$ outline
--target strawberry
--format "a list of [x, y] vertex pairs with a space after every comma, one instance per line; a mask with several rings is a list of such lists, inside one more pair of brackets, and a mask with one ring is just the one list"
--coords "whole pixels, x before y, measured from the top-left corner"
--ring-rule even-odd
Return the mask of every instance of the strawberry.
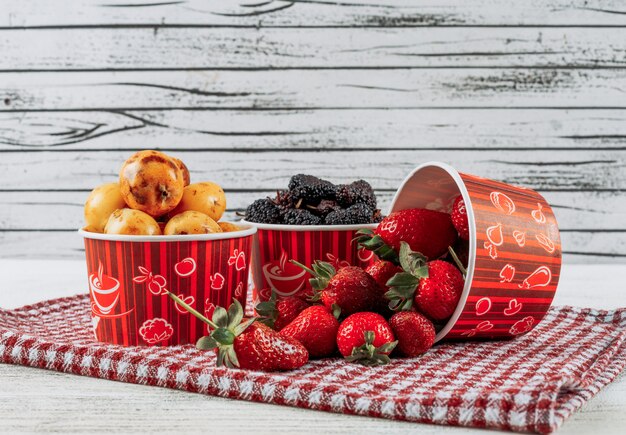
[[381, 315], [371, 312], [359, 312], [349, 316], [343, 321], [339, 327], [336, 340], [340, 352], [349, 362], [356, 362], [365, 365], [382, 365], [390, 362], [389, 355], [397, 343], [391, 328], [385, 319]]
[[292, 321], [305, 309], [310, 305], [301, 298], [294, 296], [279, 298], [275, 292], [273, 292], [269, 300], [259, 303], [255, 308], [258, 315], [261, 316], [260, 322], [272, 327], [275, 331], [280, 331]]
[[319, 300], [338, 317], [338, 309], [342, 315], [348, 315], [362, 311], [370, 311], [376, 308], [381, 292], [375, 280], [361, 268], [354, 266], [347, 266], [337, 270], [329, 263], [317, 260], [310, 269], [295, 261], [290, 261], [307, 271], [313, 276], [309, 281], [315, 293], [311, 300], [315, 301]]
[[383, 260], [378, 260], [370, 265], [364, 270], [376, 281], [381, 292], [379, 296], [379, 300], [376, 311], [388, 318], [390, 314], [388, 306], [388, 300], [384, 297], [384, 293], [390, 289], [386, 285], [387, 281], [397, 273], [402, 272], [402, 269], [389, 261]]
[[281, 337], [289, 337], [297, 340], [306, 348], [309, 353], [310, 357], [324, 357], [332, 355], [336, 349], [336, 339], [339, 322], [325, 306], [318, 305], [305, 308], [296, 318], [280, 331]]
[[421, 253], [429, 259], [437, 259], [447, 251], [448, 246], [453, 245], [457, 236], [449, 214], [431, 210], [415, 208], [403, 210], [392, 213], [383, 219], [374, 231], [366, 229], [358, 231], [356, 239], [359, 245], [376, 253], [379, 258], [398, 263], [398, 254], [402, 240], [408, 243], [411, 249]]
[[464, 282], [461, 272], [451, 264], [442, 260], [437, 260], [428, 263], [428, 277], [421, 280], [416, 294], [414, 300], [418, 310], [434, 320], [444, 320], [450, 317], [456, 309], [462, 293], [463, 292]]
[[389, 289], [386, 285], [387, 281], [397, 273], [403, 270], [389, 261], [383, 260], [378, 260], [367, 267], [365, 270], [378, 284], [380, 288], [386, 291]]
[[295, 339], [288, 337], [284, 337], [266, 325], [258, 322], [256, 318], [244, 319], [243, 308], [236, 298], [227, 310], [218, 306], [214, 309], [211, 321], [169, 291], [167, 295], [179, 305], [204, 322], [210, 327], [211, 335], [202, 337], [197, 341], [196, 348], [203, 350], [215, 349], [217, 353], [217, 366], [236, 367], [243, 369], [265, 371], [290, 370], [303, 366], [308, 360], [308, 352], [304, 346]]
[[461, 194], [456, 199], [453, 205], [451, 214], [451, 218], [453, 225], [456, 229], [458, 233], [460, 238], [464, 240], [469, 240], [469, 226], [467, 212], [464, 200]]
[[387, 285], [391, 288], [385, 295], [390, 301], [389, 307], [395, 310], [406, 311], [415, 303], [417, 309], [434, 321], [443, 320], [451, 316], [457, 305], [463, 292], [464, 280], [461, 272], [450, 263], [440, 260], [426, 262], [425, 256], [411, 250], [407, 243], [402, 241], [399, 258], [404, 272], [398, 273], [388, 281]]
[[308, 360], [308, 353], [305, 347], [295, 339], [282, 336], [278, 333], [262, 323], [255, 322], [241, 334], [235, 338], [233, 347], [241, 369], [266, 371], [285, 370], [292, 370], [303, 366]]
[[402, 311], [394, 314], [389, 321], [390, 326], [398, 342], [396, 349], [402, 355], [408, 357], [414, 357], [422, 354], [431, 348], [434, 343], [435, 337], [435, 328], [432, 322], [420, 313], [408, 311]]

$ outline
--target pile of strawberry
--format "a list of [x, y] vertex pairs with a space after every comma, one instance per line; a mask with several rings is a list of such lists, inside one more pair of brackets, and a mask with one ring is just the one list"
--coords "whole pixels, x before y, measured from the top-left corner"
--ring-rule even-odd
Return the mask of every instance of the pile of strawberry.
[[201, 349], [217, 349], [218, 365], [265, 371], [288, 370], [299, 368], [311, 358], [331, 357], [339, 353], [347, 360], [367, 365], [389, 364], [391, 354], [407, 357], [415, 357], [428, 351], [433, 345], [437, 327], [441, 327], [456, 309], [463, 290], [466, 259], [460, 261], [453, 246], [462, 254], [467, 252], [468, 226], [463, 200], [460, 196], [454, 203], [452, 214], [423, 209], [410, 209], [392, 213], [381, 222], [375, 230], [361, 230], [354, 242], [378, 255], [378, 260], [365, 269], [353, 265], [337, 269], [329, 263], [318, 261], [309, 267], [293, 262], [311, 274], [312, 295], [278, 298], [274, 293], [269, 301], [262, 302], [255, 308], [259, 317], [244, 319], [242, 306], [236, 301], [227, 309], [217, 307], [210, 321], [171, 293], [172, 299], [209, 325], [211, 334], [198, 340], [197, 347]]

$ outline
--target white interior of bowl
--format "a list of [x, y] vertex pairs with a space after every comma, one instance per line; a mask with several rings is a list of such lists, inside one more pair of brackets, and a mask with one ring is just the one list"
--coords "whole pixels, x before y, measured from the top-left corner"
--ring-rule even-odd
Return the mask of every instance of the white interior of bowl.
[[256, 227], [248, 224], [243, 224], [231, 222], [243, 229], [239, 231], [205, 234], [169, 235], [125, 235], [111, 234], [95, 233], [79, 229], [78, 233], [85, 238], [114, 241], [152, 242], [175, 241], [203, 241], [231, 239], [249, 236], [255, 234], [257, 231]]
[[447, 335], [460, 316], [470, 291], [475, 265], [476, 239], [475, 220], [470, 198], [467, 190], [458, 172], [449, 165], [438, 162], [429, 162], [419, 166], [408, 175], [402, 183], [395, 195], [390, 208], [390, 212], [414, 208], [426, 208], [449, 213], [454, 199], [460, 193], [463, 197], [466, 207], [470, 232], [470, 240], [468, 264], [463, 293], [454, 313], [443, 328], [437, 333], [435, 341], [439, 341]]
[[282, 231], [354, 231], [365, 228], [371, 229], [375, 229], [378, 224], [369, 224], [347, 225], [294, 225], [272, 224], [258, 223], [241, 220], [242, 224], [253, 226], [259, 229]]

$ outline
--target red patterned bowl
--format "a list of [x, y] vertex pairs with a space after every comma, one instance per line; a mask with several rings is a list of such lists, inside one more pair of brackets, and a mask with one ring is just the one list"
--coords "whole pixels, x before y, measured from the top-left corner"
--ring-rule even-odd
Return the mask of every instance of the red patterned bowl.
[[255, 304], [270, 297], [272, 290], [280, 296], [299, 295], [305, 297], [311, 288], [309, 282], [310, 275], [299, 267], [291, 264], [289, 260], [295, 260], [309, 267], [316, 260], [328, 261], [337, 268], [347, 265], [368, 266], [374, 256], [371, 251], [360, 249], [352, 240], [359, 229], [368, 228], [374, 229], [377, 224], [351, 225], [318, 225], [310, 226], [263, 224], [242, 221], [246, 224], [257, 228], [256, 241], [254, 245], [253, 278], [254, 285], [253, 300]]
[[557, 288], [561, 264], [561, 246], [558, 226], [552, 210], [544, 198], [533, 190], [458, 172], [446, 164], [431, 162], [419, 166], [405, 179], [392, 202], [391, 211], [413, 208], [425, 208], [449, 212], [456, 197], [461, 193], [465, 203], [469, 222], [470, 236], [467, 275], [463, 294], [454, 314], [438, 333], [436, 339], [497, 338], [510, 337], [528, 332], [540, 322], [550, 306]]
[[245, 225], [243, 231], [213, 234], [174, 236], [136, 236], [100, 234], [79, 230], [79, 234], [84, 237], [91, 303], [92, 322], [96, 340], [125, 346], [144, 345], [172, 345], [194, 343], [207, 332], [205, 324], [176, 304], [167, 295], [167, 291], [174, 293], [195, 309], [209, 317], [216, 306], [227, 307], [235, 297], [245, 306], [253, 236], [257, 228]]

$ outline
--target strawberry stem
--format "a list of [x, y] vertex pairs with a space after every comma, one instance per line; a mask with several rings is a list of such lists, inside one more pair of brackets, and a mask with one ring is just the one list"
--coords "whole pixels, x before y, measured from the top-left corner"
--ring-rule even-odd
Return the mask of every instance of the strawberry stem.
[[290, 260], [291, 263], [301, 268], [311, 274], [312, 278], [308, 280], [312, 287], [317, 293], [311, 300], [318, 300], [320, 295], [319, 292], [325, 289], [329, 282], [335, 274], [336, 270], [330, 263], [317, 260], [309, 268], [294, 260]]
[[317, 274], [310, 268], [292, 259], [293, 260], [290, 260], [291, 263], [301, 268], [309, 273], [314, 276]]
[[194, 316], [214, 329], [218, 329], [219, 327], [215, 323], [208, 319], [171, 292], [167, 291], [168, 296], [178, 304]]
[[466, 278], [467, 271], [458, 257], [454, 250], [451, 246], [448, 246], [448, 250], [451, 256], [459, 269], [462, 273], [463, 277]]

